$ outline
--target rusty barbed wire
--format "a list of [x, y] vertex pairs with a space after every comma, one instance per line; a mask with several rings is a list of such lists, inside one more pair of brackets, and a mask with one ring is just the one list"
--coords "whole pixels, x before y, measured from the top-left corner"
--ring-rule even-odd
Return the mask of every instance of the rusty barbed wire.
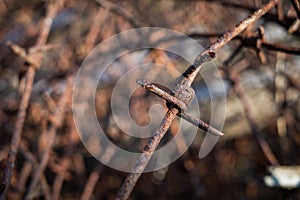
[[[187, 68], [187, 69], [175, 82], [174, 90], [175, 94], [175, 97], [189, 88], [194, 80], [199, 71], [202, 64], [209, 61], [213, 59], [215, 55], [215, 51], [219, 49], [240, 33], [246, 28], [257, 20], [275, 6], [276, 6], [279, 1], [277, 0], [272, 0], [264, 5], [250, 16], [241, 22], [218, 39], [213, 43], [204, 51], [197, 56], [193, 64]], [[128, 175], [120, 189], [117, 195], [116, 199], [120, 200], [124, 200], [128, 199], [136, 183], [151, 157], [151, 156], [169, 127], [172, 121], [178, 113], [178, 109], [174, 108], [170, 108], [164, 118], [161, 124], [157, 130], [156, 130], [154, 135], [149, 141], [144, 149], [143, 153], [137, 161], [132, 173]]]

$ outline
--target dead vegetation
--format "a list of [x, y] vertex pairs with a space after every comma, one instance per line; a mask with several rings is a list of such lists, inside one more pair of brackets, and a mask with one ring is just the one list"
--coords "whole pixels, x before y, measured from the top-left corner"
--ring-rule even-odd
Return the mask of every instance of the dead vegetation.
[[[266, 186], [263, 180], [268, 171], [268, 166], [299, 166], [300, 125], [299, 127], [300, 112], [299, 90], [300, 60], [299, 23], [300, 9], [299, 0], [247, 1], [109, 1], [104, 0], [88, 1], [0, 1], [1, 42], [0, 51], [0, 93], [2, 101], [0, 108], [0, 156], [1, 182], [0, 189], [1, 199], [115, 199], [119, 190], [119, 199], [125, 199], [131, 194], [131, 199], [212, 199], [271, 198], [275, 199], [296, 198], [299, 194], [298, 188], [286, 190], [279, 185], [274, 188]], [[214, 60], [226, 85], [227, 103], [220, 102], [220, 108], [226, 106], [225, 133], [207, 157], [199, 159], [197, 155], [203, 139], [203, 132], [201, 129], [194, 142], [180, 158], [167, 167], [154, 172], [139, 175], [133, 174], [133, 183], [127, 174], [107, 167], [98, 162], [85, 148], [80, 139], [75, 126], [72, 114], [72, 92], [74, 77], [84, 59], [97, 44], [122, 31], [145, 26], [155, 26], [168, 28], [185, 33], [196, 40], [207, 49], [206, 53], [215, 53]], [[141, 151], [147, 143], [146, 139], [138, 140], [126, 136], [117, 126], [113, 119], [110, 104], [113, 87], [120, 72], [113, 71], [109, 80], [96, 94], [96, 114], [107, 135], [117, 144], [124, 146], [135, 146], [137, 151]], [[131, 111], [138, 123], [147, 124], [149, 117], [146, 113], [153, 102], [164, 102], [141, 88], [134, 95]], [[163, 64], [175, 68], [182, 73], [189, 67], [163, 51], [151, 50], [139, 61], [125, 60], [124, 70], [129, 70], [131, 66], [138, 62], [151, 62]], [[210, 106], [202, 77], [193, 77], [190, 81], [199, 100], [202, 121], [210, 122]], [[171, 127], [164, 126], [161, 137], [166, 140], [173, 137], [178, 128], [177, 117]], [[255, 11], [260, 9], [267, 13], [260, 13], [238, 30], [229, 31]], [[178, 107], [173, 107], [165, 119], [171, 126], [172, 119], [176, 117]], [[177, 149], [184, 149], [185, 144], [178, 142]], [[178, 78], [170, 71], [163, 71], [171, 77]], [[156, 70], [150, 76], [158, 76], [161, 72]], [[208, 72], [206, 76], [217, 76], [217, 74]], [[160, 140], [151, 148], [155, 149]], [[169, 109], [165, 105], [164, 114]], [[198, 59], [195, 63], [201, 64]]]

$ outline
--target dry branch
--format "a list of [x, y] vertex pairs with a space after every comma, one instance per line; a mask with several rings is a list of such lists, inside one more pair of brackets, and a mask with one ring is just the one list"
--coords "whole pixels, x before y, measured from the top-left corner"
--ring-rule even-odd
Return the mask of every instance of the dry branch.
[[104, 23], [107, 18], [108, 9], [105, 9], [101, 7], [99, 7], [97, 12], [95, 15], [93, 23], [85, 40], [85, 52], [88, 53], [90, 52], [95, 45], [96, 40], [100, 31], [100, 28], [103, 23]]
[[279, 165], [279, 163], [276, 157], [260, 131], [254, 119], [253, 108], [247, 97], [244, 89], [242, 88], [241, 83], [238, 76], [234, 76], [236, 77], [231, 77], [231, 79], [234, 83], [234, 84], [233, 88], [242, 104], [245, 114], [247, 120], [253, 133], [257, 140], [265, 156], [270, 163], [270, 164], [275, 165]]
[[6, 168], [4, 169], [3, 176], [1, 182], [1, 187], [3, 187], [6, 189], [2, 191], [0, 198], [2, 200], [6, 199], [5, 198], [5, 191], [7, 188], [10, 182], [12, 175], [15, 163], [16, 155], [18, 151], [19, 144], [21, 139], [21, 135], [23, 126], [25, 120], [26, 112], [28, 106], [34, 78], [35, 72], [35, 70], [33, 66], [29, 67], [25, 77], [26, 81], [26, 83], [24, 93], [22, 97], [20, 105], [16, 123], [15, 122], [15, 127], [11, 141], [11, 144], [7, 160]]
[[300, 1], [298, 0], [291, 0], [291, 2], [293, 6], [295, 11], [296, 11], [297, 17], [299, 20], [300, 18]]
[[103, 166], [101, 165], [97, 165], [93, 171], [90, 175], [88, 180], [85, 186], [84, 190], [80, 199], [81, 200], [90, 200], [92, 196], [93, 192], [94, 189], [100, 177], [101, 172], [103, 168]]
[[[38, 168], [39, 164], [35, 157], [27, 148], [23, 141], [22, 140], [19, 149], [22, 155], [29, 161], [32, 166], [35, 172]], [[42, 191], [46, 200], [50, 200], [51, 198], [49, 185], [48, 184], [46, 178], [44, 174], [42, 174], [42, 175], [40, 178], [41, 183]], [[19, 192], [17, 195], [21, 198], [23, 194], [24, 191], [23, 191], [25, 184], [24, 186], [21, 182], [18, 186], [19, 190]]]
[[[272, 51], [278, 51], [286, 53], [295, 55], [299, 55], [300, 53], [300, 48], [277, 43], [272, 43], [265, 41], [258, 41], [260, 38], [255, 35], [248, 37], [238, 36], [233, 39], [235, 39], [240, 41], [244, 48], [245, 47], [251, 47], [256, 49], [259, 50], [259, 48], [265, 48]], [[222, 34], [215, 34], [197, 33], [189, 34], [189, 36], [193, 38], [204, 37], [210, 38], [213, 37], [218, 37]], [[259, 47], [258, 45], [259, 42]]]
[[100, 5], [109, 10], [116, 13], [117, 14], [121, 16], [131, 24], [134, 28], [138, 28], [142, 26], [141, 25], [133, 16], [120, 6], [117, 5], [112, 2], [105, 0], [96, 0]]
[[242, 46], [241, 44], [231, 55], [225, 62], [223, 69], [231, 83], [233, 83], [233, 88], [239, 99], [242, 104], [244, 110], [245, 116], [249, 124], [252, 131], [252, 132], [256, 138], [267, 160], [273, 165], [278, 165], [279, 163], [276, 157], [272, 151], [270, 147], [260, 131], [258, 125], [256, 124], [253, 112], [253, 107], [248, 98], [245, 92], [244, 88], [242, 88], [241, 82], [239, 76], [239, 74], [249, 66], [249, 65], [242, 64], [244, 65], [237, 65], [234, 67], [229, 68], [230, 62], [232, 62], [235, 57], [240, 53], [240, 49]]
[[[25, 77], [26, 82], [24, 92], [22, 97], [20, 103], [17, 119], [11, 141], [11, 144], [7, 160], [7, 164], [4, 170], [3, 175], [1, 182], [1, 187], [6, 189], [1, 191], [0, 200], [5, 199], [5, 192], [7, 189], [11, 179], [15, 163], [16, 156], [21, 138], [21, 135], [26, 115], [26, 111], [28, 107], [32, 89], [34, 79], [36, 70], [40, 67], [42, 59], [42, 55], [41, 51], [29, 51], [28, 58], [31, 58], [28, 63], [29, 65]], [[48, 5], [47, 14], [44, 20], [43, 26], [39, 35], [35, 46], [38, 47], [45, 46], [50, 30], [53, 20], [53, 19], [60, 8], [62, 7], [63, 1], [56, 1], [55, 3], [51, 3]], [[21, 57], [25, 58], [24, 52], [23, 52], [21, 47], [17, 48], [21, 52], [15, 52]], [[12, 49], [16, 48], [16, 46], [11, 45]]]
[[50, 157], [51, 150], [55, 140], [56, 134], [57, 129], [61, 126], [63, 121], [66, 107], [68, 100], [71, 98], [72, 90], [74, 76], [69, 76], [66, 83], [67, 86], [59, 101], [56, 109], [53, 114], [51, 118], [51, 122], [52, 126], [49, 128], [47, 142], [48, 142], [46, 147], [42, 158], [40, 164], [38, 168], [35, 172], [30, 186], [26, 197], [24, 198], [27, 199], [31, 199], [35, 197], [31, 195], [34, 194], [37, 184], [47, 165]]

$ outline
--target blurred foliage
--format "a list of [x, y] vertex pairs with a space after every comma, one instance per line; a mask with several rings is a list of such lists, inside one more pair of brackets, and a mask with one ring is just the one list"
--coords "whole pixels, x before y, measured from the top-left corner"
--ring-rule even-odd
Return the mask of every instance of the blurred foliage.
[[[198, 152], [204, 135], [203, 131], [199, 131], [199, 136], [183, 156], [166, 168], [155, 172], [143, 174], [133, 192], [132, 199], [279, 199], [300, 197], [298, 189], [289, 190], [268, 187], [262, 182], [269, 164], [262, 152], [257, 141], [253, 135], [243, 112], [243, 106], [232, 89], [231, 82], [224, 78], [227, 85], [227, 103], [220, 102], [220, 106], [226, 106], [227, 112], [224, 130], [226, 134], [217, 144], [209, 155], [202, 159], [198, 159]], [[38, 162], [48, 141], [45, 131], [49, 125], [48, 119], [52, 112], [51, 107], [45, 99], [45, 94], [49, 94], [56, 103], [65, 87], [67, 75], [76, 73], [84, 59], [98, 43], [120, 32], [134, 28], [132, 23], [112, 9], [108, 10], [92, 0], [82, 1], [66, 0], [63, 8], [55, 18], [47, 43], [58, 45], [55, 49], [44, 52], [44, 57], [41, 69], [37, 71], [30, 103], [22, 135], [21, 148], [19, 152], [12, 182], [8, 194], [8, 199], [22, 199], [32, 178], [29, 174], [23, 188], [19, 187], [20, 178], [24, 177], [25, 166], [28, 161], [25, 154], [29, 152]], [[249, 66], [240, 75], [244, 89], [255, 109], [255, 120], [269, 145], [282, 165], [299, 165], [300, 125], [299, 77], [300, 73], [300, 57], [264, 49], [266, 61], [263, 65], [255, 47], [242, 47], [233, 63]], [[231, 1], [221, 1], [137, 0], [113, 0], [110, 4], [129, 13], [132, 20], [141, 26], [165, 27], [193, 36], [201, 45], [206, 46], [217, 38], [212, 35], [224, 33], [266, 2], [261, 0]], [[31, 47], [35, 42], [49, 1], [30, 0], [26, 1], [13, 1], [0, 0], [0, 93], [1, 97], [0, 112], [0, 170], [4, 169], [22, 91], [23, 77], [25, 71], [24, 60], [13, 54], [5, 44], [11, 41], [25, 48]], [[100, 163], [89, 154], [82, 144], [75, 128], [70, 103], [62, 127], [58, 130], [48, 166], [44, 173], [47, 185], [53, 190], [56, 178], [62, 176], [63, 183], [59, 199], [79, 199], [90, 175], [95, 171], [100, 174], [91, 199], [113, 199], [127, 174], [105, 167], [99, 168]], [[264, 26], [268, 43], [277, 43], [299, 47], [299, 29], [292, 34], [288, 34], [288, 29], [297, 18], [289, 1], [281, 1], [285, 19], [279, 20], [275, 9], [253, 26], [249, 27], [248, 33], [256, 32], [259, 25]], [[116, 126], [111, 118], [110, 99], [114, 84], [109, 84], [96, 93], [96, 108], [99, 121], [105, 127], [108, 134], [115, 142], [125, 145], [136, 145], [140, 150], [146, 142], [127, 138]], [[200, 76], [192, 86], [200, 93], [201, 117], [208, 122], [210, 118], [209, 102], [203, 97], [205, 84]], [[234, 40], [217, 52], [216, 64], [221, 68], [239, 44], [239, 40]], [[148, 114], [143, 117], [142, 113], [147, 112], [149, 105], [142, 99], [135, 108], [140, 116], [141, 123], [147, 121]], [[187, 64], [171, 58], [167, 58], [179, 66], [178, 70], [183, 71]], [[278, 74], [282, 75], [283, 85], [277, 86]], [[278, 96], [283, 95], [283, 100], [278, 103]], [[213, 36], [211, 37], [201, 36], [201, 34]], [[40, 199], [45, 198], [40, 192]], [[172, 138], [172, 130], [168, 136]], [[217, 76], [213, 72], [210, 76]], [[148, 59], [152, 56], [149, 52]]]

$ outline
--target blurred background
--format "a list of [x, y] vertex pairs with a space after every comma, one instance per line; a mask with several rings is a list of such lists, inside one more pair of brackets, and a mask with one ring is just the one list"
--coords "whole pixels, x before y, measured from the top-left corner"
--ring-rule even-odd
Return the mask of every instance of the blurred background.
[[[300, 148], [300, 99], [300, 70], [299, 9], [296, 4], [300, 1], [281, 0], [279, 5], [222, 48], [216, 52], [215, 64], [219, 69], [218, 73], [207, 68], [202, 75], [223, 79], [226, 90], [226, 101], [220, 97], [218, 104], [220, 110], [226, 109], [225, 123], [222, 131], [226, 134], [220, 138], [211, 152], [205, 157], [200, 159], [197, 155], [206, 133], [200, 129], [193, 143], [181, 157], [167, 167], [156, 171], [143, 174], [134, 189], [131, 199], [299, 199], [300, 173]], [[127, 174], [104, 166], [89, 153], [82, 143], [75, 127], [72, 112], [72, 96], [65, 91], [71, 90], [70, 77], [74, 76], [85, 58], [95, 46], [118, 33], [137, 27], [162, 27], [181, 32], [198, 41], [202, 46], [207, 47], [220, 36], [267, 2], [263, 0], [247, 0], [243, 1], [227, 0], [205, 1], [155, 0], [144, 1], [140, 0], [89, 0], [81, 1], [65, 0], [60, 3], [58, 11], [53, 17], [53, 21], [47, 41], [47, 48], [41, 47], [42, 57], [41, 67], [36, 71], [32, 92], [22, 132], [22, 136], [10, 187], [7, 191], [7, 199], [114, 199]], [[51, 11], [58, 2], [33, 0], [25, 1], [13, 1], [0, 0], [0, 93], [1, 97], [0, 112], [0, 167], [1, 175], [5, 166], [21, 98], [24, 92], [25, 81], [24, 76], [28, 65], [21, 56], [13, 52], [7, 43], [9, 41], [20, 46], [30, 53], [41, 31], [46, 13]], [[151, 62], [164, 65], [182, 72], [189, 66], [187, 62], [167, 52], [153, 49], [139, 54], [134, 61], [124, 58], [118, 70], [111, 71], [95, 96], [96, 112], [99, 122], [110, 139], [121, 146], [133, 146], [140, 152], [148, 140], [129, 137], [114, 122], [111, 109], [111, 96], [117, 79], [134, 64]], [[134, 93], [130, 103], [130, 112], [134, 120], [139, 124], [147, 124], [149, 120], [148, 112], [153, 102], [160, 102], [164, 109], [162, 115], [168, 110], [161, 99], [140, 88]], [[201, 120], [209, 122], [211, 117], [211, 95], [218, 99], [220, 83], [216, 83], [209, 94], [204, 78], [199, 75], [193, 84], [200, 107]], [[163, 140], [164, 144], [176, 134], [178, 127], [177, 118]], [[150, 77], [165, 73], [175, 81], [177, 74], [156, 67]], [[35, 176], [45, 155], [49, 156], [40, 176]], [[58, 115], [60, 120], [57, 125], [54, 120]], [[34, 181], [38, 181], [36, 187], [31, 186]], [[185, 145], [179, 142], [178, 149]], [[61, 98], [66, 98], [63, 105]]]

